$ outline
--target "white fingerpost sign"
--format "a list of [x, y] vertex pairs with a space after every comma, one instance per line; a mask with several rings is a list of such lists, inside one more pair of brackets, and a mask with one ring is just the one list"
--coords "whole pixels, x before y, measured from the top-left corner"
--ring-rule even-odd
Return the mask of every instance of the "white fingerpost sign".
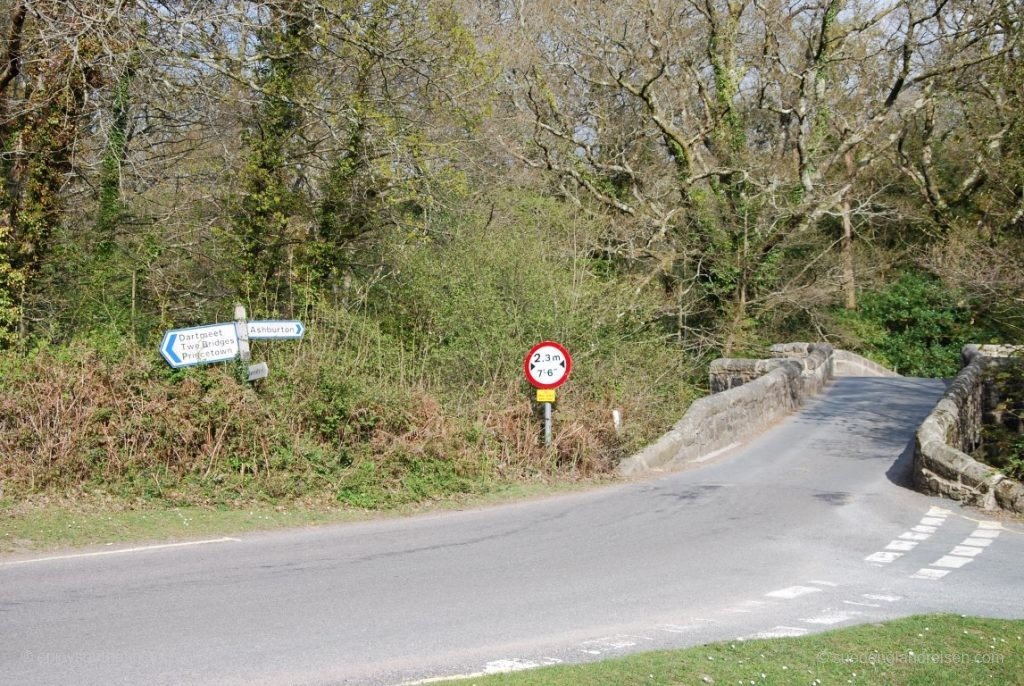
[[212, 363], [232, 360], [239, 354], [239, 345], [234, 323], [221, 323], [166, 331], [160, 346], [161, 354], [171, 367], [177, 368], [201, 364]]
[[258, 320], [248, 322], [248, 338], [253, 339], [301, 339], [304, 332], [304, 327], [300, 320]]
[[[302, 339], [305, 330], [303, 324], [296, 320], [279, 320], [247, 321], [245, 306], [238, 303], [235, 307], [235, 322], [214, 324], [166, 331], [160, 346], [160, 353], [172, 368], [177, 368], [209, 363], [224, 362], [239, 358], [246, 364], [250, 361], [249, 339]], [[248, 377], [250, 381], [266, 378], [269, 372], [266, 362], [248, 366]]]

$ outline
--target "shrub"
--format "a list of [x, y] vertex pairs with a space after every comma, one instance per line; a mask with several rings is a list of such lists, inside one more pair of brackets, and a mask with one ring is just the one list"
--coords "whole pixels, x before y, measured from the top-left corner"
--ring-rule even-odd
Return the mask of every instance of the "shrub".
[[839, 311], [837, 317], [844, 343], [905, 375], [928, 377], [951, 377], [957, 373], [961, 349], [966, 343], [988, 342], [992, 333], [975, 324], [973, 304], [961, 294], [945, 285], [941, 280], [928, 274], [908, 271], [901, 274], [898, 279], [879, 289], [862, 294], [858, 311]]

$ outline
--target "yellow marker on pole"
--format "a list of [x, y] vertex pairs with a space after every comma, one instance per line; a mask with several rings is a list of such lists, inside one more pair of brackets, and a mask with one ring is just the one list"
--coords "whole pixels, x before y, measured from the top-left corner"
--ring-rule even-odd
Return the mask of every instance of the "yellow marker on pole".
[[553, 389], [537, 389], [536, 396], [537, 402], [546, 403], [552, 403], [556, 401], [556, 391]]

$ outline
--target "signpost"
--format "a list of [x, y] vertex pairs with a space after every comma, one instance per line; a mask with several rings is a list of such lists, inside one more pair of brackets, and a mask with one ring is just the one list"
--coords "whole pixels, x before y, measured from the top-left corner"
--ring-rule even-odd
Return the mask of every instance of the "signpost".
[[[235, 308], [235, 321], [231, 323], [221, 323], [166, 331], [160, 346], [160, 353], [172, 368], [178, 368], [195, 365], [229, 361], [237, 358], [247, 364], [250, 360], [249, 339], [301, 339], [306, 328], [299, 320], [279, 320], [247, 321], [245, 307], [239, 304]], [[264, 362], [248, 366], [248, 381], [266, 378], [269, 373], [268, 365]]]
[[572, 361], [568, 351], [559, 343], [552, 341], [544, 341], [531, 348], [524, 361], [524, 372], [528, 382], [537, 389], [537, 401], [543, 403], [545, 424], [545, 445], [550, 445], [552, 438], [552, 404], [555, 400], [555, 389], [565, 383], [571, 371]]
[[166, 331], [160, 346], [161, 354], [171, 367], [177, 368], [233, 360], [239, 353], [239, 345], [234, 323], [215, 324]]
[[262, 320], [262, 321], [248, 321], [248, 338], [253, 339], [301, 339], [305, 330], [303, 324], [297, 320]]

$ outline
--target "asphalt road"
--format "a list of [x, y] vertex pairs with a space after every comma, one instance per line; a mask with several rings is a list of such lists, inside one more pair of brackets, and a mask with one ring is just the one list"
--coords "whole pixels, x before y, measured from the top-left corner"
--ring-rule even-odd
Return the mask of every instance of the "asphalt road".
[[939, 611], [1024, 619], [1024, 526], [906, 489], [912, 432], [942, 394], [942, 384], [931, 380], [846, 378], [767, 434], [720, 457], [674, 474], [567, 496], [487, 509], [241, 537], [195, 545], [82, 556], [79, 550], [48, 558], [0, 558], [0, 682], [15, 684], [207, 683], [394, 684], [441, 676], [610, 657], [630, 652], [744, 637], [794, 635], [918, 613]]

